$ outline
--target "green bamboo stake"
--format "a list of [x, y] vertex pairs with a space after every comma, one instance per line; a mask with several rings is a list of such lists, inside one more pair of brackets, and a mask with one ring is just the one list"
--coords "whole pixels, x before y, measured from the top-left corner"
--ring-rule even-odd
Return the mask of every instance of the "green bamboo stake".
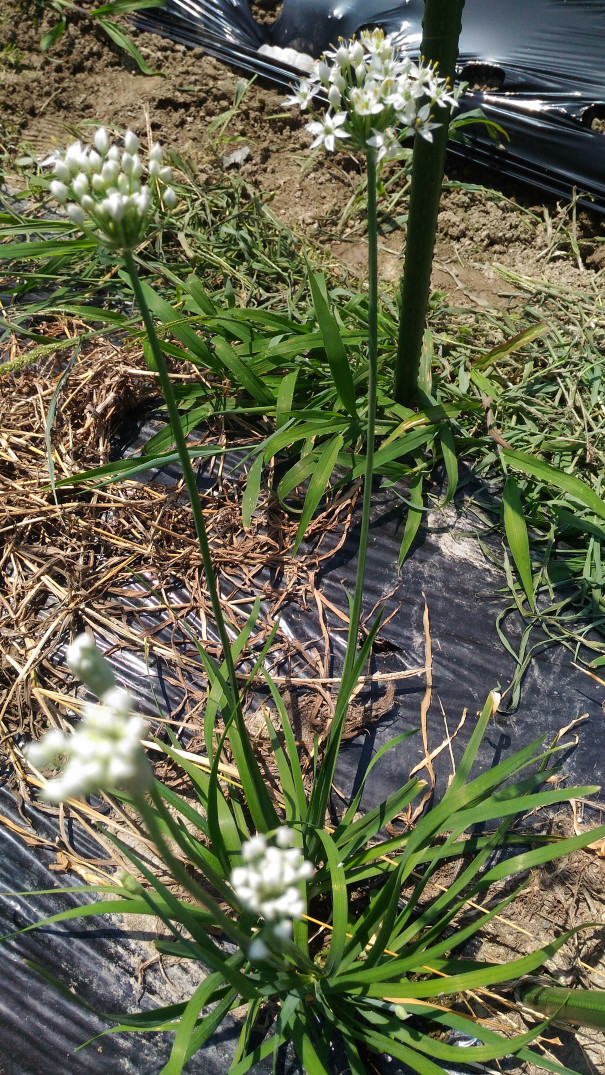
[[[413, 148], [412, 175], [404, 267], [401, 290], [401, 303], [394, 394], [397, 402], [408, 407], [416, 405], [419, 369], [429, 292], [438, 213], [441, 193], [450, 115], [449, 106], [435, 108], [434, 119], [439, 125], [433, 132], [433, 142], [416, 135]], [[458, 44], [464, 0], [425, 0], [421, 52], [423, 61], [437, 64], [440, 77], [453, 81], [458, 53]]]

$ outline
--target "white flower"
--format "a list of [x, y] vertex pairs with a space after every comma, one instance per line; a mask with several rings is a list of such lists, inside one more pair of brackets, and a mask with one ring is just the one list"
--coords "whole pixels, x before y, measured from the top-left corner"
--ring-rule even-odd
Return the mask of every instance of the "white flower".
[[301, 883], [313, 876], [314, 868], [310, 862], [304, 860], [300, 848], [291, 846], [295, 835], [289, 828], [284, 827], [276, 831], [274, 845], [269, 845], [265, 836], [258, 834], [245, 843], [242, 848], [242, 858], [245, 865], [234, 868], [231, 874], [231, 885], [237, 897], [246, 908], [265, 919], [270, 924], [301, 917], [304, 913], [305, 904], [300, 887]]
[[112, 687], [103, 696], [102, 705], [85, 705], [83, 718], [76, 729], [68, 735], [53, 729], [38, 743], [31, 744], [25, 753], [33, 765], [42, 767], [55, 763], [60, 754], [67, 757], [66, 764], [58, 778], [45, 782], [41, 795], [47, 802], [60, 802], [70, 798], [93, 794], [103, 789], [118, 787], [132, 794], [142, 794], [149, 788], [152, 776], [141, 741], [147, 730], [147, 723], [132, 711], [132, 701], [127, 692], [117, 687]]
[[85, 147], [78, 141], [71, 144], [63, 154], [55, 154], [47, 161], [54, 164], [55, 179], [51, 185], [51, 192], [61, 204], [65, 204], [67, 213], [73, 222], [83, 227], [111, 250], [122, 251], [131, 250], [143, 240], [154, 199], [168, 209], [173, 208], [177, 200], [173, 189], [168, 186], [172, 177], [172, 168], [164, 165], [162, 147], [157, 143], [152, 147], [147, 172], [154, 182], [151, 191], [143, 180], [145, 166], [138, 153], [139, 139], [131, 130], [125, 133], [123, 151], [111, 144], [106, 128], [99, 128], [94, 135], [94, 146]]
[[366, 87], [362, 88], [357, 87], [351, 88], [350, 95], [351, 102], [356, 113], [361, 116], [374, 115], [380, 113], [384, 108], [384, 102], [381, 98], [379, 89], [374, 83], [369, 83]]
[[341, 104], [342, 96], [341, 92], [336, 85], [332, 84], [329, 88], [328, 93], [328, 99], [329, 103], [332, 108], [339, 109]]
[[303, 111], [311, 105], [316, 89], [316, 85], [311, 83], [309, 79], [301, 79], [298, 87], [292, 95], [282, 102], [284, 106], [290, 107], [297, 104]]
[[337, 138], [349, 138], [348, 132], [342, 128], [347, 118], [347, 114], [343, 112], [332, 114], [328, 112], [324, 116], [322, 121], [312, 121], [305, 126], [314, 137], [311, 148], [323, 145], [327, 151], [334, 151]]
[[366, 144], [376, 150], [376, 159], [379, 164], [383, 160], [393, 159], [399, 151], [399, 143], [396, 133], [393, 128], [388, 127], [384, 131], [372, 130], [372, 136], [368, 138]]
[[85, 218], [85, 214], [81, 207], [75, 203], [71, 203], [66, 206], [67, 213], [73, 223], [80, 225], [84, 223]]
[[[358, 40], [340, 41], [337, 49], [328, 51], [315, 65], [310, 78], [303, 80], [285, 104], [296, 104], [312, 112], [312, 120], [306, 126], [313, 137], [312, 148], [323, 145], [327, 151], [334, 151], [337, 138], [349, 138], [353, 149], [367, 152], [369, 147], [376, 149], [378, 162], [395, 155], [397, 138], [394, 131], [405, 137], [417, 134], [430, 140], [435, 124], [431, 121], [430, 109], [436, 106], [455, 107], [460, 91], [451, 89], [447, 81], [439, 78], [434, 68], [415, 64], [401, 51], [403, 40], [401, 32], [387, 35], [380, 29], [370, 31], [362, 31]], [[327, 97], [328, 109], [324, 115], [313, 114], [313, 101], [315, 96]], [[372, 140], [368, 138], [368, 117], [371, 117]]]

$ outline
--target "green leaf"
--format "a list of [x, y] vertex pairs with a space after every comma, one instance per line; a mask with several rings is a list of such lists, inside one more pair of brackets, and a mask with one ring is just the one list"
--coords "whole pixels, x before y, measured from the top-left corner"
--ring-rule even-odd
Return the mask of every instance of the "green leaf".
[[62, 36], [66, 29], [66, 23], [65, 19], [61, 19], [50, 30], [43, 34], [40, 40], [40, 49], [43, 53], [53, 46]]
[[507, 478], [503, 492], [504, 518], [505, 529], [508, 543], [531, 609], [535, 611], [535, 602], [528, 533], [516, 479], [512, 475]]
[[275, 405], [275, 398], [272, 392], [267, 388], [265, 383], [236, 353], [226, 340], [216, 336], [214, 343], [216, 353], [225, 367], [229, 370], [235, 381], [242, 388], [259, 404], [269, 408]]
[[346, 881], [344, 868], [341, 861], [341, 854], [332, 836], [324, 830], [319, 829], [317, 833], [325, 851], [331, 882], [332, 928], [329, 949], [325, 959], [324, 972], [328, 976], [337, 971], [340, 964], [347, 940], [348, 906]]
[[200, 1011], [207, 1004], [215, 990], [223, 984], [225, 980], [218, 971], [207, 976], [196, 989], [187, 1004], [179, 1023], [169, 1060], [161, 1070], [160, 1075], [181, 1075], [183, 1066], [187, 1059], [189, 1043], [197, 1022]]
[[539, 323], [523, 331], [511, 338], [498, 345], [483, 356], [474, 363], [475, 368], [484, 368], [499, 358], [519, 349], [528, 343], [540, 337], [550, 330], [552, 327], [544, 323]]
[[403, 537], [398, 556], [397, 568], [400, 570], [417, 534], [422, 518], [423, 510], [414, 511], [414, 507], [423, 508], [423, 473], [419, 472], [413, 476], [410, 483], [409, 495], [410, 505], [407, 514]]
[[349, 414], [353, 417], [357, 417], [355, 390], [353, 379], [346, 352], [338, 325], [330, 310], [322, 289], [323, 277], [319, 274], [314, 274], [309, 268], [309, 280], [315, 310], [328, 362], [334, 383], [340, 399]]
[[605, 518], [605, 502], [583, 481], [566, 472], [528, 454], [510, 449], [504, 449], [502, 455], [507, 464], [525, 473], [560, 489], [582, 503], [601, 518]]
[[160, 75], [161, 71], [154, 71], [149, 67], [141, 54], [133, 42], [122, 30], [117, 24], [104, 17], [97, 17], [97, 21], [111, 39], [135, 60], [142, 74], [149, 75]]
[[275, 422], [276, 430], [280, 429], [286, 422], [289, 418], [292, 405], [295, 387], [299, 372], [297, 368], [286, 375], [281, 381], [278, 389], [276, 401], [276, 415]]
[[242, 522], [245, 529], [249, 529], [251, 524], [252, 515], [257, 506], [259, 497], [264, 460], [262, 452], [256, 457], [249, 471], [242, 500]]
[[321, 499], [325, 492], [334, 468], [339, 453], [343, 444], [343, 437], [340, 433], [326, 442], [317, 460], [317, 464], [314, 470], [305, 499], [300, 521], [297, 531], [292, 552], [294, 557], [304, 537], [308, 525]]
[[0, 260], [33, 259], [74, 254], [80, 254], [85, 251], [95, 250], [98, 244], [92, 239], [81, 238], [83, 239], [51, 239], [34, 242], [8, 243], [0, 245]]
[[453, 435], [450, 426], [444, 423], [440, 426], [439, 437], [448, 480], [448, 487], [446, 496], [441, 505], [442, 508], [448, 505], [453, 498], [456, 492], [458, 484], [458, 464]]

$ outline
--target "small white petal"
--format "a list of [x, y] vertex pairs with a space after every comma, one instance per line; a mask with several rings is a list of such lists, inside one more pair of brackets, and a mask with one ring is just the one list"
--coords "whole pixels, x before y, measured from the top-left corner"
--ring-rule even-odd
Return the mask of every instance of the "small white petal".
[[167, 187], [164, 191], [162, 195], [162, 200], [166, 208], [170, 209], [174, 208], [177, 202], [177, 197], [175, 192], [172, 187]]

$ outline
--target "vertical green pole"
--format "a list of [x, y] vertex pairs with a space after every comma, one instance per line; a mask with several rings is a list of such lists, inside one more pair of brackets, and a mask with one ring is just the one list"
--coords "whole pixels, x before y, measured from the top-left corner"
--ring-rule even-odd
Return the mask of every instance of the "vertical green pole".
[[[401, 290], [401, 304], [394, 393], [397, 403], [410, 407], [416, 404], [418, 374], [430, 286], [433, 255], [444, 168], [450, 109], [442, 106], [434, 108], [434, 119], [440, 125], [433, 130], [433, 142], [416, 135], [413, 149], [412, 176], [404, 267]], [[423, 60], [437, 65], [439, 75], [453, 83], [464, 0], [425, 0], [421, 52]]]

